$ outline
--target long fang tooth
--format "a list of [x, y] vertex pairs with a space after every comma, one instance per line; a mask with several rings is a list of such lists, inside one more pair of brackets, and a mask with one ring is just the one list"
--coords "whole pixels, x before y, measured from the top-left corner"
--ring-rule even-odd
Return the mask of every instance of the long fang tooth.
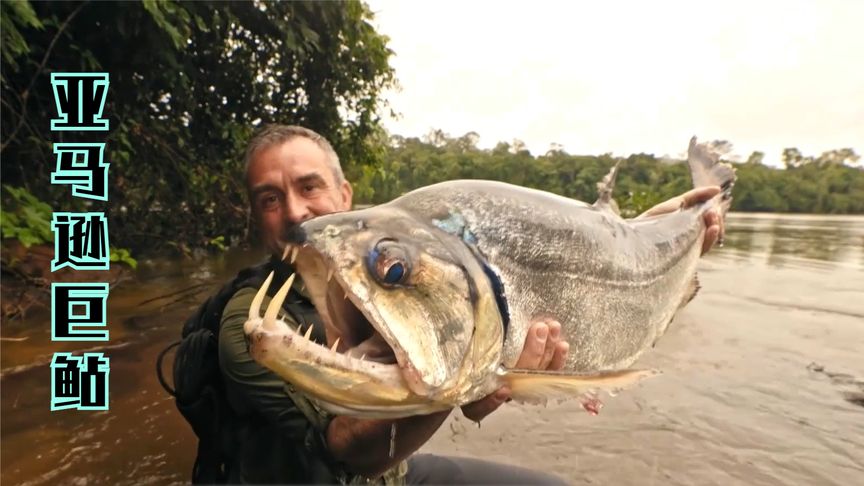
[[362, 361], [365, 359], [366, 355], [366, 353], [365, 353], [359, 358], [361, 362]]
[[299, 252], [299, 248], [295, 246], [293, 248], [292, 246], [291, 254], [290, 263], [293, 264], [295, 263], [297, 256]]
[[310, 338], [312, 332], [313, 326], [313, 324], [310, 324], [305, 333], [304, 338], [308, 341]]
[[337, 337], [337, 338], [332, 347], [331, 346], [331, 351], [336, 352], [337, 349], [341, 338]]
[[346, 300], [348, 299], [348, 295], [347, 290], [344, 295], [344, 299]]
[[334, 274], [335, 270], [335, 269], [331, 267], [331, 268], [328, 269], [327, 282], [329, 282], [332, 278]]
[[288, 293], [295, 278], [295, 274], [292, 274], [286, 281], [271, 301], [265, 313], [263, 321], [263, 325], [265, 328], [276, 329], [276, 318]]
[[250, 307], [249, 314], [249, 319], [256, 319], [260, 318], [260, 308], [267, 291], [272, 281], [275, 272], [271, 272], [256, 294], [254, 298]]
[[286, 260], [289, 254], [289, 252], [293, 253], [293, 249], [294, 247], [292, 245], [288, 244], [285, 248], [283, 252], [282, 259], [284, 261]]

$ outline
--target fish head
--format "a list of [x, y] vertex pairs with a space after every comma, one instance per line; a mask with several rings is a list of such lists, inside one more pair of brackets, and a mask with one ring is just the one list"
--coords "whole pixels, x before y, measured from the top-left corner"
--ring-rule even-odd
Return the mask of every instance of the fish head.
[[362, 210], [320, 216], [294, 227], [285, 238], [295, 259], [295, 268], [303, 280], [312, 301], [325, 323], [329, 344], [339, 339], [338, 352], [366, 353], [369, 359], [398, 364], [406, 386], [415, 394], [439, 401], [451, 399], [476, 385], [479, 378], [498, 367], [503, 339], [502, 320], [481, 263], [463, 242], [401, 209], [384, 205]]

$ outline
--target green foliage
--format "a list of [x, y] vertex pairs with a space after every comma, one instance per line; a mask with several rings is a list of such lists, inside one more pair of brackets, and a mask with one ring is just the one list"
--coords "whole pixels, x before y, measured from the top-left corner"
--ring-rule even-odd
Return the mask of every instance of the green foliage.
[[225, 237], [220, 235], [220, 236], [211, 239], [208, 243], [210, 246], [215, 248], [219, 251], [223, 252], [227, 250], [225, 243]]
[[0, 3], [0, 47], [3, 63], [14, 71], [18, 71], [17, 57], [30, 53], [30, 47], [20, 32], [19, 27], [37, 29], [42, 30], [44, 26], [37, 17], [29, 2], [21, 0], [13, 0]]
[[[369, 7], [355, 0], [345, 2], [149, 1], [138, 2], [3, 2], [2, 165], [4, 182], [27, 189], [42, 200], [51, 201], [54, 210], [68, 210], [82, 204], [70, 196], [68, 186], [50, 185], [54, 142], [106, 142], [106, 161], [110, 163], [108, 212], [112, 243], [135, 250], [185, 247], [218, 249], [212, 235], [223, 235], [222, 245], [231, 245], [249, 233], [243, 173], [243, 149], [256, 126], [267, 123], [299, 124], [317, 131], [332, 141], [349, 177], [360, 176], [365, 168], [381, 164], [385, 140], [377, 114], [384, 105], [378, 94], [394, 83], [387, 38], [375, 32]], [[110, 119], [110, 132], [50, 132], [50, 119], [56, 116], [49, 72], [108, 72], [111, 76], [105, 113]]]
[[[3, 239], [15, 239], [28, 248], [33, 245], [52, 243], [54, 235], [51, 227], [52, 215], [52, 208], [44, 202], [39, 200], [26, 189], [13, 187], [3, 184], [3, 202], [2, 217], [0, 217], [0, 229]], [[110, 261], [127, 263], [132, 269], [137, 268], [137, 262], [131, 255], [129, 249], [110, 247]]]
[[25, 189], [13, 187], [3, 184], [3, 204], [2, 217], [0, 217], [0, 227], [2, 227], [2, 238], [10, 238], [17, 239], [26, 247], [36, 244], [40, 244], [53, 241], [53, 235], [51, 227], [52, 211], [51, 207], [38, 199]]
[[110, 262], [119, 262], [124, 263], [131, 267], [133, 270], [137, 269], [137, 260], [133, 258], [127, 249], [123, 248], [111, 248], [110, 255]]
[[[474, 132], [453, 139], [437, 129], [423, 139], [393, 136], [385, 163], [364, 172], [362, 177], [354, 180], [356, 200], [360, 203], [383, 203], [412, 189], [446, 180], [465, 178], [498, 180], [548, 191], [592, 203], [597, 197], [597, 183], [619, 159], [609, 155], [593, 156], [570, 155], [558, 148], [540, 156], [531, 155], [521, 142], [501, 143], [491, 150], [481, 150], [476, 147], [478, 136]], [[860, 159], [851, 149], [831, 150], [817, 157], [806, 157], [796, 149], [788, 149], [783, 153], [789, 167], [785, 171], [760, 164], [764, 154], [755, 151], [746, 164], [736, 165], [738, 179], [734, 190], [733, 209], [740, 211], [802, 212], [815, 213], [864, 213], [864, 170], [853, 165]], [[615, 192], [622, 215], [632, 217], [665, 200], [693, 188], [688, 167], [682, 162], [672, 164], [648, 154], [635, 154], [621, 161]]]

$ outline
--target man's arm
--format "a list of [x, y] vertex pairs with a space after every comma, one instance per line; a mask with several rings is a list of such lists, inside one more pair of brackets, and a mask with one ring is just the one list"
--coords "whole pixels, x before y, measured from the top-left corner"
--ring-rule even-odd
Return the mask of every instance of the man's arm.
[[[427, 442], [448, 417], [449, 411], [426, 415], [393, 420], [371, 420], [340, 416], [331, 421], [327, 434], [328, 446], [333, 456], [350, 467], [352, 471], [370, 477], [376, 477], [414, 453]], [[525, 345], [516, 366], [525, 369], [557, 370], [563, 366], [570, 345], [560, 340], [560, 324], [553, 321], [535, 321], [529, 330]], [[509, 400], [510, 391], [505, 386], [485, 398], [462, 407], [464, 416], [477, 422]], [[396, 427], [393, 458], [390, 457], [391, 427], [394, 423]]]
[[[393, 420], [381, 420], [361, 419], [345, 416], [338, 416], [331, 421], [326, 434], [327, 445], [333, 457], [347, 466], [352, 472], [372, 478], [377, 477], [411, 455], [427, 442], [448, 417], [449, 410], [426, 415], [409, 417]], [[396, 427], [393, 445], [393, 456], [390, 458], [392, 425]]]

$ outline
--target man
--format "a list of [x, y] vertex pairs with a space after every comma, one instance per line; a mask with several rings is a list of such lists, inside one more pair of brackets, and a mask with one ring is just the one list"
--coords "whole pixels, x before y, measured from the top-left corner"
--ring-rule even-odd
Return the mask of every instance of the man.
[[[235, 439], [230, 445], [233, 459], [228, 468], [230, 482], [278, 483], [301, 482], [356, 482], [371, 478], [387, 483], [562, 484], [553, 476], [519, 468], [475, 460], [422, 455], [411, 457], [435, 432], [447, 418], [449, 412], [391, 420], [372, 420], [328, 415], [270, 371], [257, 364], [249, 355], [243, 328], [256, 288], [246, 287], [236, 291], [222, 312], [219, 340], [219, 357], [229, 403], [238, 418]], [[270, 288], [278, 288], [292, 271], [280, 258], [285, 245], [282, 237], [290, 227], [316, 216], [351, 209], [352, 187], [344, 178], [337, 156], [328, 142], [321, 136], [305, 128], [279, 125], [266, 127], [252, 138], [246, 152], [247, 180], [251, 209], [263, 242], [274, 257], [270, 264], [279, 279]], [[517, 367], [544, 370], [562, 368], [569, 345], [560, 339], [560, 323], [539, 321], [532, 324]], [[462, 407], [463, 415], [478, 422], [509, 399], [509, 389], [503, 388], [483, 399]], [[658, 207], [657, 212], [663, 212], [712, 197], [720, 188], [689, 192]], [[706, 250], [720, 234], [720, 217], [707, 216]], [[282, 320], [299, 327], [302, 312], [288, 310]], [[300, 302], [306, 297], [298, 280], [293, 287]], [[391, 437], [393, 423], [398, 433]]]

